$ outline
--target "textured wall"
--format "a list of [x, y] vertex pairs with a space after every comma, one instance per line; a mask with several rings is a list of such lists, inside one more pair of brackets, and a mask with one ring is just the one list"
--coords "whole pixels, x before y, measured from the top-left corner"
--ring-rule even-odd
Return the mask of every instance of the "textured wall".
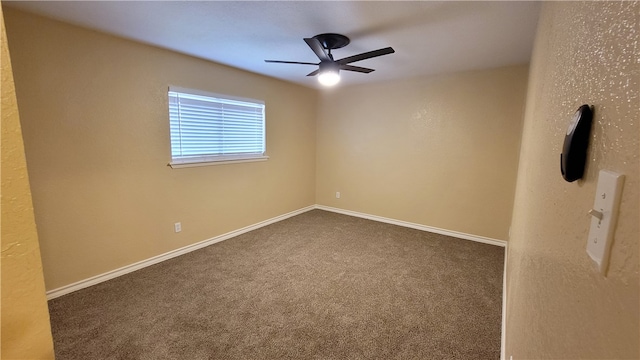
[[[372, 214], [470, 234], [506, 240], [511, 218], [528, 70], [527, 66], [512, 67], [377, 84], [337, 88], [327, 92], [322, 99], [317, 128], [317, 204]], [[335, 199], [335, 191], [341, 191], [341, 199]]]
[[1, 187], [1, 293], [1, 333], [0, 358], [5, 359], [53, 359], [53, 348], [40, 254], [26, 164], [10, 59], [7, 45], [4, 20], [0, 9], [0, 21], [2, 21], [1, 56]]
[[[25, 146], [40, 237], [47, 289], [53, 289], [81, 280], [310, 205], [315, 203], [315, 126], [317, 94], [314, 90], [234, 69], [202, 60], [30, 15], [6, 8], [8, 35], [23, 126]], [[178, 169], [169, 168], [170, 152], [167, 89], [169, 85], [191, 88], [243, 97], [261, 99], [266, 102], [267, 146], [269, 161]], [[174, 233], [172, 223], [182, 221], [182, 233]]]
[[[551, 2], [543, 5], [532, 61], [508, 260], [508, 281], [506, 355], [518, 359], [639, 359], [639, 189], [640, 75], [639, 50], [640, 2]], [[590, 219], [587, 212], [593, 204], [598, 173], [602, 168], [626, 174], [618, 224], [611, 252], [610, 265], [607, 277], [601, 276], [586, 253]], [[586, 102], [596, 107], [585, 178], [572, 184], [562, 180], [559, 168], [559, 156], [569, 121], [577, 108]]]

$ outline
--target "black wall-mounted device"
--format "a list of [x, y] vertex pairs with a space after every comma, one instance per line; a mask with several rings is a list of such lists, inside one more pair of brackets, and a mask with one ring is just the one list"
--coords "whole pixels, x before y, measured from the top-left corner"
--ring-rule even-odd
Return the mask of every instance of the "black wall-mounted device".
[[563, 150], [561, 156], [561, 172], [564, 179], [569, 183], [582, 178], [584, 172], [591, 129], [592, 124], [593, 108], [586, 104], [579, 107], [569, 125], [564, 141]]

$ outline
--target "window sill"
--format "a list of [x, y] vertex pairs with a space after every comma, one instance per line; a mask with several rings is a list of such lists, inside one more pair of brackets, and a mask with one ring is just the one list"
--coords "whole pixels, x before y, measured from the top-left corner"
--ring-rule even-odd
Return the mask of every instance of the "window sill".
[[232, 159], [218, 160], [210, 161], [212, 160], [205, 161], [183, 162], [172, 162], [167, 165], [174, 169], [193, 167], [210, 166], [217, 165], [234, 164], [239, 163], [254, 162], [265, 161], [270, 158], [267, 156], [261, 156], [257, 157], [238, 159]]

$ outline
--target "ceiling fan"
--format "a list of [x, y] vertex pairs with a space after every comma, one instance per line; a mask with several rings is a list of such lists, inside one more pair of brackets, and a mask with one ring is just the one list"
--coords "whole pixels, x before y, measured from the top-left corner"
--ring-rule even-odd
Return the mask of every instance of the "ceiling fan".
[[334, 49], [342, 48], [350, 43], [350, 39], [344, 35], [332, 33], [326, 33], [317, 35], [311, 38], [305, 38], [303, 39], [318, 57], [320, 61], [319, 63], [271, 60], [265, 60], [265, 62], [272, 63], [298, 64], [319, 66], [318, 69], [311, 72], [306, 76], [312, 76], [319, 75], [318, 79], [321, 84], [329, 86], [334, 85], [340, 81], [339, 70], [351, 71], [365, 73], [369, 73], [375, 70], [373, 69], [349, 65], [351, 63], [379, 56], [390, 54], [395, 52], [393, 48], [389, 47], [359, 54], [336, 60], [335, 61], [331, 52]]

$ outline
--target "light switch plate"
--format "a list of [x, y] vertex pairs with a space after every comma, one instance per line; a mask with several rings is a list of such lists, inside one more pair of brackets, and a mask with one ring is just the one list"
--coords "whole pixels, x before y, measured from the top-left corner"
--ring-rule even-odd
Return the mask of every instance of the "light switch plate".
[[589, 235], [587, 247], [587, 253], [598, 266], [601, 273], [605, 276], [608, 263], [610, 250], [614, 235], [624, 179], [624, 175], [606, 170], [600, 170], [599, 175], [595, 199], [593, 209], [590, 213], [592, 215]]

